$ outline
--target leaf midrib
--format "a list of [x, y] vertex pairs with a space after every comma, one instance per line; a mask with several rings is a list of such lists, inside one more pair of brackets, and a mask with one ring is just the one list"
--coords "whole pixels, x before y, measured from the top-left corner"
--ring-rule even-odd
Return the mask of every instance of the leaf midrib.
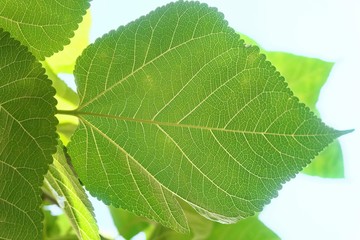
[[201, 126], [189, 124], [166, 122], [144, 119], [119, 116], [112, 115], [99, 113], [89, 112], [74, 110], [58, 110], [56, 114], [70, 115], [75, 116], [81, 119], [81, 116], [93, 116], [97, 117], [113, 119], [118, 120], [132, 122], [136, 122], [144, 124], [175, 127], [206, 130], [209, 131], [215, 131], [235, 133], [254, 135], [289, 137], [295, 138], [296, 137], [312, 137], [329, 136], [333, 136], [335, 133], [325, 133], [307, 134], [285, 133], [267, 132], [257, 131], [241, 130], [221, 128], [215, 127]]

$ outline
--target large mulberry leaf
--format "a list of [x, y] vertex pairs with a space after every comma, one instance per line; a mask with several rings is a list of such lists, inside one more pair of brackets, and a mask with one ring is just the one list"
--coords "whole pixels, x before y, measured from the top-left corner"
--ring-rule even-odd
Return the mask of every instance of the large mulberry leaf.
[[291, 178], [310, 162], [325, 146], [344, 133], [328, 127], [294, 96], [281, 76], [259, 51], [257, 47], [246, 47], [223, 18], [222, 14], [204, 4], [180, 1], [160, 8], [145, 16], [100, 38], [86, 49], [76, 64], [75, 76], [80, 98], [80, 104], [78, 110], [61, 113], [77, 115], [80, 120], [80, 124], [69, 146], [69, 152], [73, 159], [73, 164], [81, 179], [90, 192], [104, 201], [155, 220], [178, 231], [187, 231], [187, 224], [177, 198], [183, 199], [203, 215], [210, 219], [225, 223], [232, 223], [257, 212], [274, 197], [283, 183]]

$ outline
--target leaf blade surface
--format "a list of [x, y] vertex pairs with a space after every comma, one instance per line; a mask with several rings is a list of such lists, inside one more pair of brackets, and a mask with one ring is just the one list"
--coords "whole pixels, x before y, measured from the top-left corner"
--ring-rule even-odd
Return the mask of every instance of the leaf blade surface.
[[187, 230], [183, 212], [174, 197], [180, 197], [209, 219], [225, 223], [233, 223], [258, 211], [275, 196], [282, 183], [288, 180], [303, 168], [319, 151], [342, 133], [327, 127], [294, 97], [284, 81], [256, 47], [246, 47], [224, 20], [222, 14], [204, 4], [177, 2], [158, 9], [148, 15], [104, 36], [85, 50], [76, 65], [75, 75], [80, 97], [79, 109], [73, 112], [80, 118], [80, 125], [69, 146], [69, 151], [74, 160], [74, 166], [89, 191], [105, 201], [148, 217], [179, 231]]
[[56, 141], [55, 126], [57, 121], [54, 116], [56, 102], [54, 98], [55, 91], [51, 86], [51, 82], [45, 75], [40, 63], [36, 61], [35, 57], [7, 33], [0, 29], [0, 131], [0, 217], [0, 238], [9, 239], [41, 239], [42, 223], [43, 218], [40, 207], [41, 203], [41, 188], [44, 176], [52, 159], [51, 154], [55, 151]]

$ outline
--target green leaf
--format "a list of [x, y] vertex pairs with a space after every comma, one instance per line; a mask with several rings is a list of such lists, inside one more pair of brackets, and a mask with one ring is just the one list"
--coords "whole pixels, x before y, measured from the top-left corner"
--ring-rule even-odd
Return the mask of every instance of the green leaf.
[[234, 240], [238, 239], [251, 240], [279, 240], [280, 238], [260, 221], [257, 216], [253, 216], [242, 220], [235, 224], [224, 224], [196, 219], [200, 222], [190, 221], [189, 224], [194, 232], [195, 233], [189, 234], [184, 234], [178, 233], [170, 229], [163, 227], [159, 226], [155, 231], [153, 236], [148, 240], [194, 240], [192, 239], [201, 240]]
[[93, 208], [84, 190], [68, 164], [62, 144], [60, 143], [57, 148], [57, 153], [53, 155], [54, 159], [52, 166], [51, 164], [49, 170], [45, 178], [45, 183], [53, 189], [53, 195], [57, 197], [57, 201], [68, 217], [79, 239], [100, 239], [96, 222], [94, 217]]
[[327, 127], [294, 96], [284, 81], [256, 47], [246, 47], [235, 32], [229, 27], [221, 14], [206, 5], [195, 2], [176, 2], [161, 8], [123, 27], [104, 36], [86, 49], [78, 60], [74, 73], [80, 97], [80, 105], [76, 111], [60, 111], [60, 113], [77, 115], [81, 123], [73, 136], [69, 146], [69, 152], [73, 159], [74, 166], [81, 180], [91, 193], [104, 201], [157, 221], [180, 232], [188, 231], [187, 223], [176, 197], [186, 201], [205, 217], [224, 223], [232, 223], [261, 210], [276, 194], [281, 185], [301, 170], [316, 155], [335, 138], [345, 133]]
[[51, 215], [50, 211], [46, 210], [44, 210], [44, 231], [43, 238], [41, 239], [48, 240], [61, 240], [59, 239], [68, 240], [77, 240], [78, 238], [74, 231], [65, 214], [61, 214], [56, 216]]
[[70, 39], [74, 34], [74, 30], [78, 29], [78, 25], [82, 20], [82, 16], [86, 14], [86, 10], [89, 6], [89, 0], [79, 0], [75, 1], [71, 0], [53, 1], [34, 0], [30, 1], [12, 0], [0, 0], [0, 24], [5, 30], [10, 32], [12, 36], [19, 40], [23, 45], [27, 46], [32, 53], [39, 59], [41, 60], [64, 48], [62, 47], [70, 43]]
[[128, 211], [124, 210], [120, 208], [116, 208], [110, 205], [109, 208], [111, 214], [115, 225], [120, 235], [124, 237], [126, 239], [130, 239], [143, 230], [150, 226], [150, 221], [143, 217], [140, 217]]
[[210, 236], [209, 236], [208, 240], [226, 240], [235, 239], [258, 240], [280, 240], [280, 238], [265, 225], [259, 220], [257, 216], [253, 216], [242, 220], [235, 224], [230, 225], [226, 225], [217, 223], [214, 223], [214, 226]]
[[183, 209], [189, 225], [189, 233], [185, 233], [185, 234], [177, 232], [169, 228], [163, 226], [157, 223], [153, 223], [152, 226], [147, 229], [147, 240], [164, 240], [168, 239], [175, 240], [185, 240], [198, 239], [196, 240], [208, 239], [211, 234], [214, 224], [214, 222], [207, 219], [198, 214], [192, 207], [185, 202], [179, 199], [180, 204]]
[[184, 234], [178, 233], [170, 229], [157, 224], [154, 230], [148, 239], [151, 240], [194, 240], [192, 239], [201, 240], [222, 240], [220, 239], [229, 240], [237, 239], [256, 240], [276, 240], [280, 239], [277, 235], [268, 228], [259, 220], [258, 216], [254, 216], [241, 220], [235, 224], [223, 224], [210, 221], [204, 218], [198, 214], [192, 209], [183, 204], [184, 211], [189, 222], [190, 230], [190, 234]]
[[43, 216], [40, 208], [41, 202], [41, 186], [49, 165], [52, 161], [51, 155], [55, 152], [56, 140], [55, 126], [57, 121], [54, 116], [56, 102], [53, 97], [55, 92], [51, 85], [51, 81], [44, 75], [45, 71], [30, 52], [17, 41], [11, 38], [9, 34], [0, 29], [0, 180], [0, 239], [40, 239], [42, 235], [42, 224]]

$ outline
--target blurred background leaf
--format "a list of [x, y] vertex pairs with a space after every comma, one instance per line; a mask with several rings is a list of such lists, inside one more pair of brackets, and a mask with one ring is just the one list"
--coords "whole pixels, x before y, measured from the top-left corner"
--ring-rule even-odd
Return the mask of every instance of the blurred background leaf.
[[52, 215], [50, 210], [44, 209], [43, 208], [44, 216], [45, 216], [43, 224], [44, 224], [43, 239], [46, 240], [77, 240], [78, 238], [70, 223], [67, 218], [68, 217], [64, 214], [56, 215]]
[[135, 215], [135, 214], [126, 210], [124, 210], [120, 208], [116, 208], [110, 204], [109, 209], [115, 225], [120, 235], [124, 237], [126, 239], [130, 239], [139, 233], [145, 230], [153, 224], [151, 221], [143, 217]]
[[146, 233], [146, 239], [153, 240], [230, 240], [234, 239], [239, 240], [279, 240], [280, 238], [270, 229], [259, 220], [258, 216], [255, 216], [244, 219], [235, 224], [223, 224], [211, 221], [198, 214], [195, 210], [182, 201], [181, 205], [185, 210], [185, 214], [189, 222], [190, 232], [189, 234], [182, 234], [165, 227], [160, 224], [150, 221], [143, 217], [138, 216], [125, 210], [119, 208], [109, 207], [111, 213], [115, 224], [121, 236], [126, 239], [130, 239], [142, 231]]

